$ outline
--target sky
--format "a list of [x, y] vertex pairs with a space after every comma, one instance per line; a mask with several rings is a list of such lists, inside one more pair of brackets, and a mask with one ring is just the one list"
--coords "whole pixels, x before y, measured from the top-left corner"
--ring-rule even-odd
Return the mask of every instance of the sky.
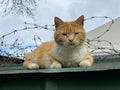
[[[32, 23], [40, 25], [50, 25], [54, 24], [54, 17], [56, 16], [60, 18], [64, 21], [69, 21], [76, 20], [79, 16], [84, 15], [86, 19], [90, 17], [97, 16], [106, 16], [110, 17], [114, 19], [120, 16], [120, 0], [38, 0], [38, 1], [35, 13], [35, 20], [32, 19], [23, 15], [13, 14], [15, 13], [5, 16], [4, 17], [4, 13], [2, 13], [3, 8], [1, 6], [0, 9], [0, 38], [3, 34], [4, 35], [15, 30], [17, 30], [21, 29], [25, 27], [24, 22]], [[12, 43], [17, 37], [20, 43], [31, 44], [35, 43], [33, 39], [34, 35], [39, 35], [42, 41], [43, 42], [53, 40], [53, 31], [45, 30], [33, 30], [19, 32], [8, 36], [7, 37], [5, 40], [6, 43]], [[102, 19], [92, 19], [85, 21], [85, 25], [84, 27], [86, 31], [86, 32], [90, 31], [99, 26], [109, 21], [109, 19], [105, 19], [101, 18]], [[40, 43], [39, 41], [38, 43]]]

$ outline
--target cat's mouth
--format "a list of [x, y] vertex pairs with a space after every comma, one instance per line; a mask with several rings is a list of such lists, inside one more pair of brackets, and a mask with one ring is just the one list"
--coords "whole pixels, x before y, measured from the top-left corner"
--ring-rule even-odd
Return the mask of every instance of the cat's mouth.
[[70, 47], [74, 47], [82, 44], [83, 42], [83, 40], [78, 41], [80, 42], [71, 42], [67, 43], [66, 47], [67, 46]]
[[71, 43], [64, 44], [65, 47], [74, 47], [78, 45], [79, 44], [73, 43], [69, 42]]
[[69, 43], [68, 46], [74, 46], [76, 44], [72, 43]]
[[70, 47], [71, 48], [79, 45], [83, 42], [81, 40], [78, 42], [72, 42], [60, 43], [58, 44], [64, 47], [69, 48]]

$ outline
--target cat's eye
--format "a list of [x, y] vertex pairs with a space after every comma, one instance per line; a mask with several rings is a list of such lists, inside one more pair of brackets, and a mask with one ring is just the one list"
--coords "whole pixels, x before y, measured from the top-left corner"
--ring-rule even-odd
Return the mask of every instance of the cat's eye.
[[77, 35], [80, 33], [78, 32], [73, 33], [76, 35]]
[[62, 33], [63, 36], [67, 36], [67, 33]]

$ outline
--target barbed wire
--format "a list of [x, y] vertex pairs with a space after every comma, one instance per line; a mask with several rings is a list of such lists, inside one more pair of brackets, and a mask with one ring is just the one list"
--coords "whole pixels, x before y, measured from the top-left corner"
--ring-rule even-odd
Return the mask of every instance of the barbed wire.
[[[90, 51], [94, 54], [98, 54], [97, 55], [101, 54], [102, 55], [106, 53], [106, 54], [113, 55], [120, 55], [120, 51], [116, 50], [114, 45], [112, 45], [114, 44], [109, 41], [100, 39], [100, 38], [110, 31], [111, 28], [114, 23], [114, 19], [110, 18], [112, 17], [102, 16], [95, 16], [93, 17], [87, 18], [86, 20], [92, 19], [101, 18], [109, 19], [110, 21], [110, 25], [109, 23], [108, 28], [105, 29], [107, 30], [103, 30], [105, 31], [101, 33], [103, 34], [101, 34], [96, 37], [95, 37], [92, 39], [91, 40], [87, 38], [87, 42], [88, 46], [92, 51]], [[101, 43], [102, 43], [104, 42], [109, 45], [103, 46], [98, 45]], [[100, 43], [97, 45], [93, 44], [95, 43]]]
[[102, 18], [109, 19], [111, 22], [109, 26], [104, 32], [93, 39], [91, 40], [95, 40], [101, 38], [103, 35], [104, 37], [104, 33], [105, 34], [109, 31], [111, 27], [114, 23], [114, 19], [110, 18], [112, 17], [102, 16], [95, 16], [93, 17], [92, 17], [85, 19], [85, 21], [91, 19]]
[[[23, 59], [24, 59], [25, 54], [32, 51], [33, 50], [41, 43], [43, 43], [42, 39], [40, 38], [42, 37], [36, 34], [37, 35], [33, 35], [33, 38], [34, 44], [30, 45], [26, 45], [24, 42], [20, 43], [19, 40], [19, 38], [14, 38], [13, 42], [10, 44], [6, 43], [5, 40], [9, 38], [7, 37], [11, 35], [12, 36], [16, 34], [17, 33], [25, 31], [30, 32], [28, 31], [35, 30], [44, 30], [53, 31], [54, 33], [55, 28], [54, 30], [54, 25], [45, 25], [41, 26], [37, 24], [32, 23], [24, 22], [25, 27], [21, 29], [13, 30], [13, 31], [3, 35], [0, 38], [0, 56], [6, 56], [11, 58], [12, 57]], [[105, 16], [96, 16], [92, 17], [85, 19], [85, 21], [98, 18], [102, 18], [109, 19], [111, 22], [110, 23], [104, 32], [91, 40], [87, 38], [86, 42], [87, 42], [89, 48], [93, 54], [97, 54], [97, 55], [101, 54], [106, 53], [106, 54], [115, 55], [115, 54], [120, 55], [120, 52], [119, 51], [115, 49], [114, 45], [110, 41], [104, 40], [100, 40], [100, 38], [110, 31], [111, 28], [114, 23], [114, 20], [112, 18]], [[100, 45], [98, 46], [93, 43], [105, 43], [108, 45], [106, 46], [100, 46]], [[40, 43], [37, 42], [39, 41]], [[15, 61], [14, 59], [13, 61]], [[21, 61], [20, 62], [21, 64]]]

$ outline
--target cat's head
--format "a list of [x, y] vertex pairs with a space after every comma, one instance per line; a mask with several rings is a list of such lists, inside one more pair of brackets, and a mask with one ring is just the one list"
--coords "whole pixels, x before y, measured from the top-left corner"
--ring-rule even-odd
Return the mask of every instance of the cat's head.
[[85, 40], [85, 32], [83, 27], [84, 23], [84, 16], [83, 15], [81, 16], [77, 19], [75, 21], [67, 22], [62, 21], [60, 18], [56, 17], [55, 16], [54, 22], [55, 20], [55, 26], [56, 32], [55, 30], [54, 38], [57, 44], [65, 47], [72, 47], [82, 44]]

